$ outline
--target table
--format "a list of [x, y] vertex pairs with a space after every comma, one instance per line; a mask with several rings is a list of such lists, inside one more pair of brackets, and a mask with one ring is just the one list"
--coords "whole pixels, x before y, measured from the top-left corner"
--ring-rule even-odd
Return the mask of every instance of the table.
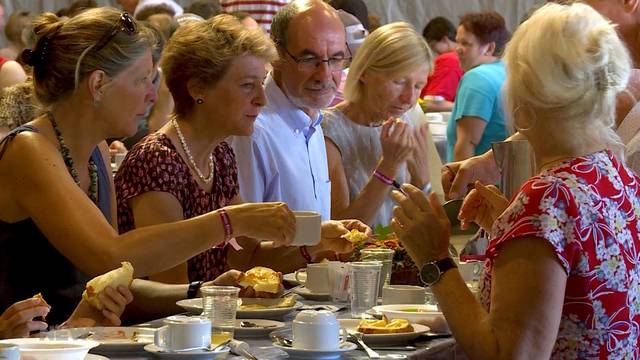
[[[453, 359], [463, 359], [464, 357], [456, 346], [453, 338], [447, 338], [431, 339], [427, 337], [422, 337], [416, 342], [416, 346], [422, 348], [417, 351], [377, 351], [381, 354], [403, 354], [409, 359], [413, 360], [424, 359], [440, 359], [444, 360]], [[282, 351], [272, 346], [271, 341], [265, 338], [253, 339], [248, 339], [238, 338], [249, 344], [252, 352], [257, 358], [262, 359], [274, 360], [287, 359], [288, 355]], [[141, 353], [112, 356], [108, 356], [113, 360], [140, 360], [155, 359], [152, 354], [145, 352]], [[360, 350], [356, 350], [351, 352], [343, 354], [342, 359], [368, 359], [365, 352]], [[162, 325], [162, 318], [148, 323], [144, 324], [145, 327], [158, 327]], [[284, 320], [287, 326], [291, 327], [291, 322], [297, 312], [294, 311], [286, 316]], [[299, 299], [304, 305], [314, 305], [331, 304], [327, 302], [318, 302]], [[336, 312], [337, 318], [350, 318], [348, 309]], [[240, 360], [245, 358], [238, 356], [230, 356], [226, 359], [233, 360]]]

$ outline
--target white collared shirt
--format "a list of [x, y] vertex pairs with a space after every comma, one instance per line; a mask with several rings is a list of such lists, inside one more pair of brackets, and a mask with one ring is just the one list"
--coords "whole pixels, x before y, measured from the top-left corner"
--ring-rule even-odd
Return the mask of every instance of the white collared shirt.
[[319, 111], [317, 119], [311, 119], [305, 112], [293, 105], [269, 74], [265, 82], [265, 89], [267, 104], [256, 119], [252, 136], [248, 137], [232, 137], [230, 142], [234, 150], [238, 168], [238, 178], [242, 200], [246, 202], [263, 202], [282, 201], [287, 203], [292, 211], [315, 211], [320, 213], [323, 221], [330, 219], [331, 187], [329, 177], [324, 135], [321, 127], [322, 115]]

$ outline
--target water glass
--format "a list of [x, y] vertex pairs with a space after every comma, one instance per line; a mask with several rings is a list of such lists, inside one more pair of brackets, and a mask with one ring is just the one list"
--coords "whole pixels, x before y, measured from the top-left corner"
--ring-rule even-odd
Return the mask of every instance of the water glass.
[[383, 266], [382, 262], [376, 261], [371, 261], [367, 262], [354, 262], [349, 264], [351, 308], [351, 314], [353, 318], [365, 318], [368, 310], [377, 305], [378, 293], [381, 268]]
[[203, 311], [202, 316], [210, 319], [212, 325], [211, 338], [212, 345], [215, 346], [227, 340], [233, 338], [236, 316], [236, 312], [238, 304], [238, 298], [239, 288], [231, 286], [208, 286], [201, 288], [203, 299]]
[[360, 251], [361, 257], [361, 261], [378, 261], [382, 262], [382, 266], [380, 274], [380, 279], [378, 291], [378, 294], [382, 294], [382, 288], [386, 285], [390, 285], [390, 281], [392, 268], [393, 259], [395, 252], [394, 250], [385, 248], [373, 248], [369, 249], [363, 249]]
[[349, 273], [348, 264], [337, 261], [330, 261], [328, 264], [328, 276], [329, 292], [333, 302], [344, 303], [349, 301]]

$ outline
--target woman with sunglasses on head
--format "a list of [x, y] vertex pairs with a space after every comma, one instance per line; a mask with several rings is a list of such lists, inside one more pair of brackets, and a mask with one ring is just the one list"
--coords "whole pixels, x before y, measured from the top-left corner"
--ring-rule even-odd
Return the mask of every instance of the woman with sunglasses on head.
[[[67, 318], [76, 304], [88, 278], [112, 270], [125, 260], [132, 262], [136, 278], [159, 272], [175, 266], [197, 254], [239, 235], [274, 241], [278, 245], [287, 244], [293, 236], [295, 219], [284, 203], [247, 204], [231, 206], [184, 221], [138, 229], [119, 236], [116, 230], [116, 206], [114, 186], [108, 168], [108, 152], [104, 139], [132, 135], [136, 129], [136, 118], [145, 112], [148, 104], [154, 100], [151, 78], [152, 70], [151, 49], [154, 39], [128, 15], [111, 8], [99, 8], [86, 11], [71, 19], [60, 20], [52, 14], [44, 14], [36, 21], [34, 30], [38, 39], [34, 50], [24, 56], [33, 69], [35, 96], [47, 110], [45, 114], [11, 132], [0, 145], [0, 283], [3, 287], [0, 293], [0, 309], [41, 291], [52, 307], [49, 318], [54, 325]], [[257, 221], [267, 216], [270, 222]]]
[[[157, 132], [146, 137], [129, 152], [115, 178], [118, 201], [118, 222], [122, 232], [145, 226], [190, 218], [230, 204], [241, 203], [238, 191], [237, 167], [234, 153], [225, 140], [230, 136], [247, 136], [252, 134], [255, 120], [266, 100], [262, 83], [267, 74], [266, 66], [277, 58], [276, 48], [260, 29], [248, 29], [233, 16], [224, 14], [205, 21], [195, 21], [182, 25], [168, 42], [161, 63], [166, 82], [175, 102], [175, 109], [170, 121]], [[269, 249], [250, 239], [239, 239], [243, 249], [239, 251], [232, 251], [226, 246], [211, 248], [175, 268], [160, 274], [156, 274], [149, 279], [170, 283], [180, 283], [206, 280], [219, 276], [227, 267], [244, 270], [256, 265], [267, 266], [280, 272], [292, 272], [300, 267], [293, 256], [301, 257], [298, 248]], [[344, 224], [337, 222], [325, 222], [322, 227], [322, 243], [309, 249], [310, 253], [325, 251], [350, 251], [352, 246], [341, 237], [351, 227], [367, 228], [362, 223], [349, 221]], [[266, 223], [271, 220], [266, 216], [259, 221]]]
[[334, 107], [324, 112], [323, 130], [325, 135], [331, 187], [331, 206], [333, 219], [355, 218], [371, 225], [388, 225], [392, 216], [393, 200], [389, 197], [392, 181], [410, 182], [420, 188], [438, 187], [435, 191], [439, 193], [440, 161], [423, 113], [416, 103], [431, 67], [432, 55], [426, 42], [408, 23], [398, 22], [382, 26], [365, 38], [351, 64], [345, 85], [345, 100]]

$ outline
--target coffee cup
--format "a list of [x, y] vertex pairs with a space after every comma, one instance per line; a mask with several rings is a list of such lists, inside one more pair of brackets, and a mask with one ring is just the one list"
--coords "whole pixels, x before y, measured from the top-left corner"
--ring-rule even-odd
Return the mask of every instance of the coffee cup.
[[426, 293], [424, 287], [408, 285], [388, 285], [383, 287], [382, 292], [382, 305], [401, 304], [425, 304]]
[[294, 211], [294, 215], [296, 219], [296, 232], [294, 238], [290, 244], [292, 246], [311, 246], [316, 245], [320, 242], [321, 236], [321, 216], [318, 212], [308, 211]]
[[308, 264], [306, 269], [300, 269], [295, 272], [295, 279], [300, 282], [302, 282], [300, 279], [300, 273], [306, 273], [306, 277], [305, 286], [310, 292], [315, 293], [329, 293], [329, 288], [328, 263], [314, 263], [312, 264]]
[[164, 326], [157, 329], [154, 335], [154, 344], [158, 347], [167, 351], [191, 350], [206, 348], [211, 344], [211, 323], [209, 319], [198, 317], [192, 317], [181, 315], [177, 315], [163, 319]]
[[332, 312], [325, 310], [302, 310], [295, 318], [292, 325], [293, 337], [293, 348], [309, 350], [336, 350], [346, 341], [347, 335], [346, 331], [340, 328], [340, 324]]

